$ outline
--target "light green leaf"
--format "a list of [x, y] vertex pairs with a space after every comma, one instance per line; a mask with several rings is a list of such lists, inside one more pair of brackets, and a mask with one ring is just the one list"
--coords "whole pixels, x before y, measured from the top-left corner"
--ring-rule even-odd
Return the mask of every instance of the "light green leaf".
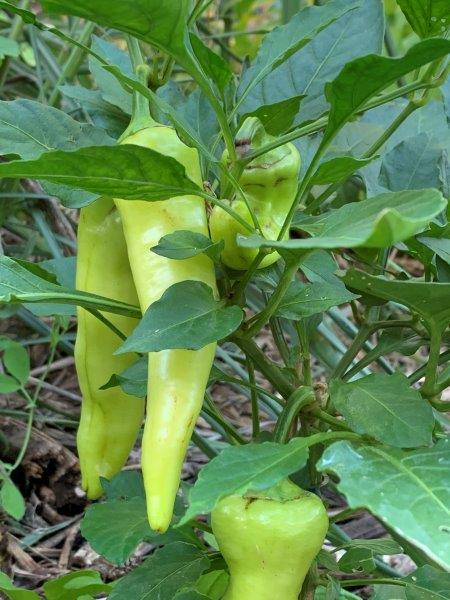
[[219, 262], [224, 243], [222, 240], [218, 242], [212, 242], [210, 238], [200, 233], [189, 231], [180, 230], [164, 236], [159, 240], [158, 245], [151, 249], [154, 253], [171, 259], [182, 260], [204, 253], [215, 262]]
[[8, 177], [15, 178], [30, 177], [85, 190], [95, 194], [134, 200], [162, 200], [175, 196], [199, 192], [199, 187], [187, 177], [183, 166], [174, 159], [142, 146], [124, 144], [119, 146], [92, 146], [71, 152], [58, 151], [42, 154], [38, 159], [27, 161], [23, 160], [0, 164], [0, 178]]
[[0, 36], [0, 59], [6, 56], [13, 57], [18, 57], [20, 52], [20, 48], [18, 43], [14, 39], [8, 38], [10, 37]]
[[14, 519], [18, 520], [22, 519], [25, 513], [25, 502], [21, 493], [9, 477], [5, 477], [2, 482], [0, 480], [0, 505], [4, 511], [11, 515]]
[[312, 248], [367, 247], [374, 248], [383, 248], [408, 238], [423, 230], [433, 218], [445, 209], [447, 202], [437, 189], [385, 193], [360, 202], [347, 204], [338, 209], [327, 212], [319, 216], [306, 216], [298, 213], [292, 227], [310, 233], [313, 237], [280, 241], [266, 240], [258, 236], [245, 237], [238, 235], [239, 246], [250, 248], [265, 247], [294, 251]]
[[44, 153], [59, 149], [69, 151], [94, 145], [111, 145], [116, 142], [103, 130], [86, 123], [79, 123], [62, 111], [25, 98], [12, 101], [0, 101], [0, 153], [4, 155], [15, 154], [25, 159], [35, 159]]
[[103, 583], [99, 573], [92, 570], [80, 570], [46, 582], [43, 586], [47, 600], [79, 600], [82, 595], [96, 595], [100, 593], [111, 591], [112, 585]]
[[378, 157], [375, 156], [368, 159], [358, 159], [348, 156], [341, 156], [339, 157], [333, 158], [321, 164], [311, 179], [311, 184], [316, 185], [321, 185], [340, 182], [348, 177]]
[[386, 447], [354, 445], [346, 441], [336, 442], [326, 449], [317, 466], [319, 470], [335, 473], [339, 478], [338, 489], [345, 495], [351, 508], [365, 507], [378, 517], [400, 536], [418, 548], [430, 558], [445, 569], [450, 569], [450, 487], [442, 483], [450, 480], [450, 439], [445, 438], [431, 448], [409, 451]]
[[352, 430], [361, 434], [366, 434], [388, 445], [403, 448], [414, 448], [431, 444], [434, 422], [434, 418], [432, 409], [429, 403], [423, 399], [418, 391], [411, 388], [407, 378], [398, 372], [392, 375], [378, 373], [366, 376], [348, 384], [338, 380], [332, 381], [330, 388], [331, 399], [335, 407], [344, 417]]

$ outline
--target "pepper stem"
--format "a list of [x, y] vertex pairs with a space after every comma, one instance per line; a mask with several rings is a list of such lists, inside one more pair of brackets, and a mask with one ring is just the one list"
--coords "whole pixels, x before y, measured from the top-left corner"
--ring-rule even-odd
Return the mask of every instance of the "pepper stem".
[[[157, 124], [151, 116], [148, 99], [137, 90], [133, 90], [132, 114], [131, 121], [126, 129], [121, 136], [119, 142], [131, 135], [147, 127], [155, 126]], [[145, 64], [141, 51], [138, 40], [129, 35], [127, 41], [131, 60], [135, 74], [140, 84], [147, 87], [150, 74], [150, 67]]]

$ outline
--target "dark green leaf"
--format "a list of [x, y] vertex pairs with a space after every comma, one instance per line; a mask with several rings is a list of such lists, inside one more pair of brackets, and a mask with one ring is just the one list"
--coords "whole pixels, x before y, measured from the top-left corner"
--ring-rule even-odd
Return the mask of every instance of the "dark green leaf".
[[211, 81], [216, 84], [218, 89], [222, 93], [224, 92], [233, 75], [228, 63], [220, 56], [214, 52], [207, 46], [194, 34], [190, 32], [190, 40], [195, 54], [204, 71]]
[[244, 101], [251, 91], [257, 85], [275, 69], [298, 50], [310, 42], [318, 32], [324, 29], [347, 12], [357, 7], [361, 3], [348, 0], [334, 0], [321, 7], [307, 7], [294, 16], [287, 24], [273, 29], [263, 40], [255, 60], [249, 69], [244, 72], [239, 87], [237, 108]]
[[108, 382], [103, 385], [100, 389], [108, 389], [112, 387], [120, 386], [125, 393], [131, 396], [140, 397], [145, 397], [147, 393], [148, 375], [148, 357], [146, 355], [141, 357], [135, 362], [119, 374], [113, 374]]
[[331, 105], [328, 120], [328, 125], [324, 134], [323, 143], [327, 142], [355, 114], [361, 109], [366, 101], [406, 74], [428, 63], [447, 55], [450, 51], [450, 41], [442, 39], [432, 39], [420, 42], [414, 46], [401, 58], [391, 58], [375, 55], [364, 56], [346, 64], [335, 80], [326, 86], [326, 96]]
[[197, 515], [210, 512], [221, 498], [238, 490], [241, 494], [249, 489], [257, 491], [270, 487], [283, 478], [305, 466], [308, 456], [308, 449], [304, 438], [296, 438], [286, 445], [269, 442], [239, 446], [231, 446], [225, 449], [202, 469], [195, 484], [189, 494], [189, 508], [179, 523], [185, 523]]
[[335, 183], [342, 181], [375, 159], [377, 157], [372, 157], [368, 159], [358, 159], [348, 156], [343, 156], [334, 158], [322, 163], [318, 168], [316, 172], [311, 179], [311, 183], [315, 185], [321, 185]]
[[212, 289], [205, 283], [197, 281], [183, 281], [168, 288], [161, 298], [148, 308], [140, 323], [119, 349], [116, 353], [125, 353], [130, 351], [143, 352], [156, 352], [167, 349], [178, 348], [197, 350], [215, 341], [225, 338], [238, 328], [243, 318], [243, 310], [236, 306], [226, 307], [223, 302], [215, 300]]
[[294, 119], [298, 112], [302, 98], [305, 96], [300, 95], [272, 104], [268, 104], [261, 106], [252, 112], [247, 113], [241, 118], [242, 123], [247, 117], [252, 116], [257, 117], [261, 122], [265, 130], [268, 134], [276, 136], [288, 130], [292, 125]]
[[195, 546], [181, 542], [175, 542], [158, 550], [136, 569], [128, 574], [116, 584], [108, 600], [124, 600], [124, 598], [133, 598], [133, 600], [173, 600], [177, 592], [196, 581], [201, 573], [208, 568], [209, 561], [205, 554]]
[[69, 151], [94, 145], [111, 145], [116, 142], [107, 135], [105, 131], [88, 124], [78, 122], [62, 111], [35, 101], [24, 99], [20, 99], [13, 101], [0, 101], [0, 153], [4, 155], [15, 154], [26, 159], [34, 159], [47, 152], [55, 150], [62, 150]]
[[399, 5], [412, 28], [421, 38], [425, 38], [437, 35], [443, 37], [450, 26], [450, 6], [447, 0], [422, 0], [419, 2], [416, 0], [397, 0]]
[[114, 564], [122, 564], [128, 559], [140, 542], [147, 541], [159, 546], [175, 541], [181, 540], [192, 543], [197, 542], [190, 526], [175, 529], [171, 528], [163, 535], [154, 532], [149, 528], [145, 500], [144, 496], [125, 499], [109, 499], [103, 503], [93, 505], [86, 510], [81, 527], [82, 534], [88, 541], [94, 550]]
[[448, 302], [450, 291], [450, 284], [407, 281], [388, 280], [384, 278], [371, 276], [364, 272], [350, 269], [342, 279], [348, 288], [389, 301], [395, 301], [407, 307], [421, 316], [430, 326], [434, 326], [443, 331], [450, 321], [450, 306]]
[[21, 264], [6, 256], [0, 256], [0, 305], [4, 304], [43, 303], [54, 302], [68, 304], [76, 304], [85, 308], [91, 308], [138, 318], [141, 311], [136, 307], [120, 302], [92, 294], [66, 288], [47, 281], [35, 275], [33, 269], [28, 270]]
[[423, 133], [402, 141], [383, 158], [379, 180], [380, 184], [391, 191], [398, 191], [410, 189], [418, 190], [432, 187], [440, 188], [439, 167], [443, 152], [427, 134]]
[[222, 240], [218, 242], [212, 242], [210, 238], [202, 234], [190, 231], [179, 230], [166, 235], [159, 240], [158, 245], [150, 249], [157, 254], [172, 259], [180, 260], [189, 258], [204, 253], [217, 263], [220, 259], [220, 255], [225, 244]]
[[324, 311], [331, 307], [351, 301], [359, 297], [341, 287], [333, 284], [322, 282], [315, 282], [306, 284], [296, 280], [291, 283], [277, 310], [276, 315], [282, 317], [293, 320], [298, 320]]

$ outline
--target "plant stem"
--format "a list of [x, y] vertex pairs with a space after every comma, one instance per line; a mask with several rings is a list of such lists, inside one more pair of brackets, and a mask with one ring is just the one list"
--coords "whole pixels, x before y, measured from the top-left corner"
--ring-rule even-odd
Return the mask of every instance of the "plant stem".
[[310, 349], [309, 338], [304, 322], [300, 321], [295, 321], [294, 326], [297, 333], [298, 338], [301, 349], [302, 363], [303, 368], [302, 373], [303, 381], [305, 385], [310, 386], [312, 385], [312, 381], [311, 358]]
[[281, 371], [280, 367], [268, 359], [266, 357], [253, 340], [236, 335], [233, 339], [234, 343], [250, 358], [256, 367], [266, 378], [281, 395], [282, 397], [287, 398], [293, 393], [294, 389], [293, 387]]
[[[47, 103], [51, 106], [55, 106], [60, 98], [59, 86], [65, 81], [73, 78], [77, 72], [82, 60], [83, 60], [85, 53], [84, 49], [77, 46], [72, 49], [72, 50], [57, 80], [54, 85], [54, 88]], [[85, 45], [88, 41], [95, 28], [95, 23], [91, 22], [87, 22], [83, 28], [80, 35], [79, 42], [80, 44]]]
[[315, 401], [315, 396], [311, 387], [306, 386], [298, 389], [290, 396], [276, 424], [273, 434], [274, 441], [280, 443], [286, 443], [293, 424], [295, 420], [303, 408]]
[[332, 374], [331, 378], [334, 379], [341, 378], [345, 373], [347, 369], [352, 362], [354, 358], [362, 347], [364, 343], [371, 334], [371, 329], [368, 325], [363, 325], [358, 332], [352, 343], [339, 362]]
[[255, 386], [256, 383], [254, 366], [252, 360], [246, 355], [247, 369], [249, 378], [249, 382], [253, 385], [250, 389], [251, 404], [252, 414], [252, 438], [255, 439], [259, 435], [260, 431], [259, 413], [258, 398]]
[[255, 336], [269, 320], [271, 316], [275, 313], [285, 294], [292, 280], [298, 269], [299, 265], [306, 257], [308, 253], [303, 253], [303, 256], [297, 256], [291, 263], [287, 264], [285, 269], [280, 279], [276, 288], [265, 307], [261, 312], [248, 322], [248, 328], [245, 332], [245, 337], [250, 338]]
[[407, 586], [407, 583], [398, 579], [390, 578], [383, 578], [366, 578], [347, 580], [340, 580], [341, 586], [346, 587], [362, 587], [380, 584], [384, 584], [395, 585], [405, 587]]
[[420, 392], [424, 397], [431, 398], [436, 395], [436, 386], [437, 372], [439, 364], [441, 339], [442, 337], [442, 330], [434, 326], [430, 328], [430, 349], [428, 359], [425, 370], [425, 380]]

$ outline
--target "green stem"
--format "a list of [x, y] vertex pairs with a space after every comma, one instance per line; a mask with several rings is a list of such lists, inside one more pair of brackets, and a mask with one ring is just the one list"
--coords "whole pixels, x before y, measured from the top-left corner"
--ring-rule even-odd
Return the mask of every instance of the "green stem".
[[307, 386], [298, 389], [290, 396], [276, 424], [273, 434], [273, 441], [280, 443], [286, 443], [293, 424], [296, 419], [303, 408], [311, 404], [315, 401], [315, 396], [311, 387]]
[[106, 326], [114, 333], [123, 341], [127, 340], [127, 336], [123, 333], [108, 319], [97, 309], [88, 309], [86, 310]]
[[371, 329], [369, 326], [363, 325], [358, 332], [352, 343], [339, 362], [336, 367], [331, 377], [333, 379], [342, 378], [348, 368], [352, 362], [354, 358], [363, 346], [365, 342], [371, 333]]
[[251, 404], [252, 416], [252, 438], [255, 439], [259, 435], [260, 431], [259, 413], [258, 396], [255, 388], [256, 386], [255, 372], [253, 363], [251, 359], [246, 355], [247, 369], [249, 381], [252, 386], [250, 389]]
[[209, 459], [213, 459], [215, 457], [219, 454], [211, 445], [210, 443], [201, 436], [194, 430], [191, 437], [192, 441]]
[[234, 343], [250, 358], [256, 367], [266, 378], [281, 395], [282, 397], [287, 398], [293, 393], [294, 389], [282, 372], [279, 366], [267, 359], [263, 352], [261, 351], [253, 340], [236, 335], [233, 339]]
[[[417, 383], [425, 374], [427, 369], [427, 365], [425, 364], [408, 376], [408, 379], [411, 385]], [[447, 362], [450, 358], [450, 350], [447, 350], [442, 353], [439, 356], [437, 363], [441, 365]]]
[[340, 580], [341, 586], [346, 587], [362, 587], [381, 584], [395, 585], [405, 587], [407, 586], [407, 583], [398, 579], [390, 578], [383, 578], [366, 578], [346, 580]]
[[248, 327], [244, 335], [248, 338], [254, 337], [264, 326], [275, 313], [296, 273], [300, 264], [306, 257], [308, 253], [304, 253], [300, 256], [297, 256], [291, 263], [287, 264], [275, 290], [264, 308], [261, 312], [248, 322]]
[[433, 326], [434, 327], [430, 327], [430, 349], [427, 364], [425, 370], [425, 380], [420, 393], [425, 397], [431, 398], [436, 395], [436, 382], [439, 363], [441, 339], [442, 337], [442, 333], [440, 329]]
[[301, 349], [302, 363], [303, 368], [302, 373], [303, 380], [305, 385], [312, 386], [312, 381], [311, 358], [310, 349], [309, 338], [304, 322], [300, 321], [295, 321], [294, 326], [298, 336], [299, 344]]
[[[121, 141], [140, 130], [148, 127], [155, 126], [156, 123], [151, 116], [148, 99], [136, 89], [133, 92], [132, 118], [128, 126], [119, 139]], [[144, 62], [139, 43], [137, 39], [130, 35], [126, 38], [133, 69], [138, 79], [140, 84], [147, 88], [150, 69]]]
[[311, 412], [318, 418], [328, 424], [340, 430], [345, 431], [349, 431], [348, 427], [347, 427], [343, 421], [337, 418], [332, 416], [323, 410], [321, 409], [316, 409]]
[[272, 333], [275, 344], [286, 367], [289, 365], [290, 358], [290, 354], [288, 346], [285, 338], [280, 319], [275, 317], [271, 317], [269, 321], [270, 328]]
[[[18, 39], [21, 32], [23, 28], [24, 22], [22, 18], [18, 15], [13, 18], [11, 29], [9, 36], [9, 39], [16, 41]], [[0, 68], [0, 89], [3, 88], [7, 75], [11, 59], [10, 57], [6, 56], [1, 63]], [[22, 0], [19, 4], [19, 8], [27, 10], [30, 4], [30, 0]]]
[[266, 254], [260, 250], [257, 255], [252, 262], [249, 268], [245, 273], [243, 277], [239, 281], [236, 287], [232, 291], [235, 301], [239, 304], [242, 302], [246, 288], [251, 279], [258, 268], [265, 255]]
[[[75, 76], [84, 57], [85, 53], [84, 49], [79, 46], [73, 48], [57, 80], [54, 85], [54, 88], [47, 103], [51, 106], [55, 106], [60, 98], [59, 86], [67, 80], [71, 80]], [[81, 32], [79, 40], [80, 44], [85, 45], [89, 40], [91, 35], [95, 28], [95, 23], [87, 22]]]
[[[313, 123], [310, 123], [281, 136], [277, 137], [274, 141], [256, 150], [245, 159], [245, 164], [274, 149], [286, 143], [307, 135], [319, 132], [327, 126], [329, 117], [325, 116], [318, 119]], [[418, 90], [436, 87], [436, 83], [425, 83], [423, 81], [413, 83], [381, 96], [370, 101], [358, 111], [358, 115], [396, 99]]]

